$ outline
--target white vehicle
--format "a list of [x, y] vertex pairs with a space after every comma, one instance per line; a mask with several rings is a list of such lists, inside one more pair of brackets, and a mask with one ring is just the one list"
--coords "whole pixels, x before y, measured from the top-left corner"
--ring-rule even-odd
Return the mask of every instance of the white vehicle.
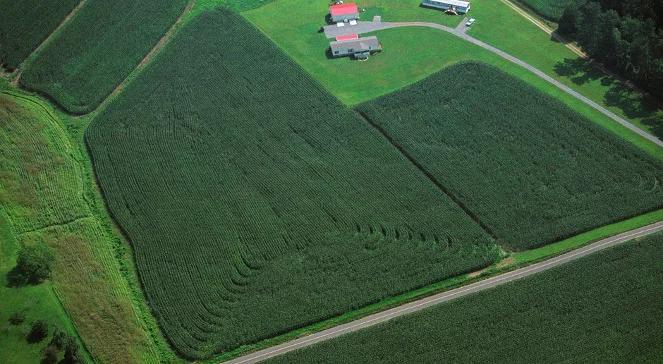
[[474, 18], [469, 19], [466, 23], [466, 26], [472, 26], [472, 24], [477, 20]]
[[345, 25], [345, 23], [343, 22], [338, 22], [337, 25], [337, 27], [344, 27]]

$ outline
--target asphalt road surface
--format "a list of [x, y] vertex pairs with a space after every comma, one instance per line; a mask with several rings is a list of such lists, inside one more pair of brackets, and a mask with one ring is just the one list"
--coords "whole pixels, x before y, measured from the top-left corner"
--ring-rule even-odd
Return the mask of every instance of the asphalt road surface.
[[254, 363], [346, 334], [379, 324], [389, 320], [419, 311], [437, 304], [442, 303], [539, 273], [553, 268], [596, 252], [631, 240], [658, 232], [663, 230], [663, 221], [655, 224], [650, 225], [595, 242], [586, 246], [532, 265], [485, 279], [471, 284], [430, 296], [359, 319], [342, 325], [337, 326], [272, 347], [251, 353], [227, 362], [233, 364], [247, 364]]
[[427, 22], [374, 22], [360, 21], [354, 26], [347, 25], [343, 27], [339, 28], [334, 25], [324, 26], [325, 35], [329, 38], [333, 38], [339, 35], [351, 33], [359, 34], [386, 29], [402, 27], [426, 27], [436, 29], [450, 33], [491, 52], [501, 57], [526, 69], [540, 78], [550, 83], [566, 93], [588, 105], [618, 123], [631, 130], [637, 134], [663, 148], [663, 141], [641, 129], [569, 87], [553, 78], [535, 67], [497, 48], [466, 34], [465, 20], [463, 20], [457, 28], [451, 28], [440, 24]]

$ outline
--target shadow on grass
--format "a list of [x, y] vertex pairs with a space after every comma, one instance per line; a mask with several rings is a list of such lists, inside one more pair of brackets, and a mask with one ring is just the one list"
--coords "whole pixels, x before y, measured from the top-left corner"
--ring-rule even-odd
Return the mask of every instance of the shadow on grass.
[[609, 89], [603, 96], [606, 105], [617, 108], [629, 119], [641, 119], [642, 124], [646, 126], [652, 134], [663, 139], [663, 113], [660, 108], [658, 102], [649, 96], [644, 95], [637, 91], [631, 88], [626, 84], [612, 76], [604, 72], [587, 60], [580, 58], [571, 59], [566, 57], [564, 61], [557, 63], [554, 67], [554, 71], [559, 75], [567, 78], [577, 85], [583, 85], [589, 82], [597, 81]]

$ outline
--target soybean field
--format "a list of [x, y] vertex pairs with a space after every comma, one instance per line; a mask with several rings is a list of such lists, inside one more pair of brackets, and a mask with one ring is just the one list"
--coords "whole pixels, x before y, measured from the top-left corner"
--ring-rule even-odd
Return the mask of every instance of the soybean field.
[[477, 63], [463, 63], [447, 68], [431, 77], [403, 90], [360, 105], [356, 108], [366, 119], [390, 138], [394, 144], [414, 159], [458, 200], [493, 232], [501, 245], [517, 250], [538, 247], [601, 226], [663, 207], [663, 165], [642, 151], [602, 129], [556, 100], [491, 66]]
[[554, 363], [621, 362], [656, 363], [663, 357], [663, 319], [663, 270], [660, 263], [663, 259], [663, 235], [659, 234], [603, 251], [543, 273], [435, 307], [270, 360], [265, 363], [436, 363], [441, 361], [453, 363], [507, 362], [513, 363], [550, 362]]
[[0, 66], [10, 70], [16, 69], [58, 26], [63, 20], [78, 4], [79, 0], [44, 1], [40, 0], [0, 0]]
[[61, 33], [40, 52], [34, 62], [29, 65], [22, 75], [21, 84], [29, 89], [47, 94], [62, 107], [70, 113], [83, 114], [93, 110], [122, 82], [166, 32], [185, 8], [186, 0], [161, 1], [157, 0], [136, 1], [124, 0], [112, 1], [88, 0], [73, 19], [63, 28]]
[[128, 87], [97, 116], [85, 133], [97, 175], [111, 213], [133, 243], [137, 266], [147, 298], [166, 336], [180, 354], [189, 359], [204, 358], [295, 329], [442, 279], [484, 267], [499, 259], [499, 251], [490, 234], [376, 131], [327, 92], [256, 29], [238, 15], [226, 10], [218, 10], [196, 16]]

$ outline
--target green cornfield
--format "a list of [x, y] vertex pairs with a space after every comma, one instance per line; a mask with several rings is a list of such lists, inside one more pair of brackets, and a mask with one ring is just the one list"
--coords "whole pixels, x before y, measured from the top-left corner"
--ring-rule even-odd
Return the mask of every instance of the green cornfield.
[[398, 92], [359, 105], [357, 110], [380, 129], [436, 179], [492, 232], [501, 245], [517, 250], [537, 247], [599, 227], [663, 207], [663, 165], [632, 145], [601, 128], [553, 98], [491, 66], [475, 63], [463, 63], [448, 68], [427, 79]]
[[532, 10], [537, 14], [546, 19], [554, 22], [558, 21], [567, 5], [571, 3], [576, 0], [517, 0], [516, 2], [520, 3], [524, 5]]
[[658, 363], [663, 357], [663, 319], [663, 268], [663, 235], [659, 234], [636, 242], [630, 242], [534, 276], [438, 306], [376, 326], [321, 343], [265, 362], [270, 364], [331, 363], [490, 363]]
[[154, 0], [137, 1], [125, 0], [110, 1], [100, 0], [88, 0], [76, 15], [62, 30], [37, 56], [22, 74], [21, 86], [44, 93], [70, 113], [85, 114], [95, 109], [129, 74], [140, 62], [165, 33], [183, 11], [187, 0], [164, 1]]
[[340, 103], [243, 18], [223, 9], [195, 17], [130, 85], [97, 116], [85, 133], [97, 176], [112, 215], [132, 242], [139, 272], [147, 298], [164, 332], [176, 350], [187, 359], [199, 359], [271, 337], [455, 275], [483, 268], [499, 258], [498, 247], [480, 225], [365, 121]]
[[0, 0], [0, 66], [10, 70], [16, 69], [58, 26], [63, 20], [78, 4], [79, 0], [46, 1], [40, 0]]

